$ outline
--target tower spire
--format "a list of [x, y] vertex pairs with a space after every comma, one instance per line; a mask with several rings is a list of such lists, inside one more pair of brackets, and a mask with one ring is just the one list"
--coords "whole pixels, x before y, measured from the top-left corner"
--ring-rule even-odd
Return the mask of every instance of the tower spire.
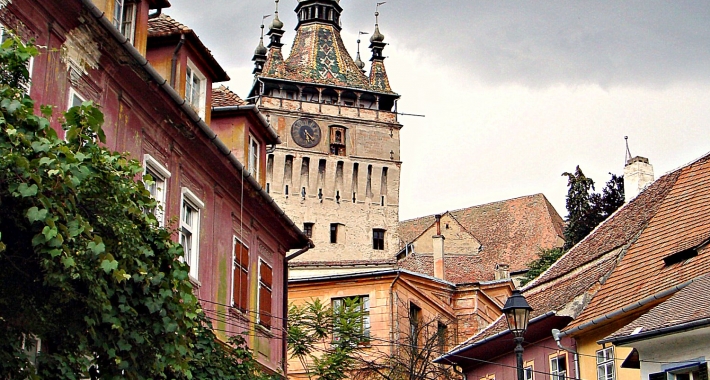
[[369, 34], [368, 32], [359, 31], [358, 35], [357, 44], [357, 53], [355, 63], [360, 70], [364, 73], [365, 73], [365, 63], [362, 61], [360, 53], [360, 48], [361, 40], [358, 36]]
[[267, 59], [267, 50], [265, 46], [263, 41], [264, 37], [264, 20], [271, 15], [266, 15], [262, 17], [261, 29], [261, 33], [260, 40], [259, 44], [255, 50], [254, 55], [251, 61], [254, 61], [255, 67], [253, 71], [254, 74], [259, 74], [263, 71], [264, 65]]
[[279, 48], [283, 46], [281, 39], [284, 34], [283, 26], [284, 26], [283, 22], [279, 19], [279, 15], [278, 8], [280, 0], [275, 0], [275, 6], [274, 19], [273, 19], [267, 34], [270, 38], [269, 48], [275, 47]]
[[380, 32], [379, 27], [379, 7], [387, 2], [378, 2], [376, 6], [376, 10], [375, 15], [376, 19], [375, 28], [374, 32], [370, 39], [371, 44], [370, 48], [373, 54], [371, 60], [371, 61], [378, 60], [384, 60], [382, 53], [386, 45], [387, 44], [383, 42], [386, 37]]

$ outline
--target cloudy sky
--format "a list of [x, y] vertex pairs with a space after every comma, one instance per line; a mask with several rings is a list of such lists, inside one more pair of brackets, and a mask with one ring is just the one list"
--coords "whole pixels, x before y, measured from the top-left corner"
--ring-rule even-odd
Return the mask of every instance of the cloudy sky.
[[[403, 165], [401, 183], [400, 219], [404, 219], [542, 192], [565, 217], [566, 179], [560, 175], [578, 165], [597, 182], [600, 191], [610, 172], [622, 175], [625, 153], [624, 136], [629, 136], [631, 154], [649, 157], [658, 177], [710, 151], [710, 2], [702, 0], [690, 1], [628, 1], [567, 0], [561, 1], [453, 0], [389, 0], [381, 7], [380, 28], [390, 45], [385, 49], [386, 64], [392, 88], [401, 95], [399, 112], [427, 115], [423, 118], [400, 116], [403, 126], [401, 141]], [[244, 97], [251, 85], [252, 53], [258, 42], [261, 16], [274, 13], [274, 0], [171, 0], [172, 7], [164, 12], [193, 28], [231, 76], [230, 88]], [[343, 0], [343, 39], [354, 56], [358, 30], [373, 32], [376, 0]], [[296, 0], [280, 0], [280, 18], [286, 24], [284, 42], [290, 43], [294, 37]], [[369, 57], [368, 45], [363, 44], [363, 58]]]

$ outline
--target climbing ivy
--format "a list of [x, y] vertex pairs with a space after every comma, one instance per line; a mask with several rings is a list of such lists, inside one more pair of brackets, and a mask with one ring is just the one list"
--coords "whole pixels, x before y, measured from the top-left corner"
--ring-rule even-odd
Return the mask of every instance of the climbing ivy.
[[[24, 46], [16, 37], [3, 42], [0, 51], [0, 379], [80, 379], [94, 377], [105, 379], [255, 379], [263, 377], [240, 335], [227, 344], [218, 342], [188, 280], [189, 267], [179, 259], [183, 254], [182, 247], [171, 240], [172, 231], [160, 228], [154, 216], [144, 211], [157, 206], [142, 182], [136, 182], [143, 170], [140, 163], [104, 147], [103, 116], [98, 107], [89, 101], [69, 110], [62, 118], [67, 140], [60, 139], [50, 125], [52, 107], [41, 107], [41, 115], [35, 114], [35, 104], [19, 86], [28, 81], [27, 60], [38, 51], [33, 45]], [[35, 360], [29, 353], [37, 338], [41, 343], [41, 352]]]

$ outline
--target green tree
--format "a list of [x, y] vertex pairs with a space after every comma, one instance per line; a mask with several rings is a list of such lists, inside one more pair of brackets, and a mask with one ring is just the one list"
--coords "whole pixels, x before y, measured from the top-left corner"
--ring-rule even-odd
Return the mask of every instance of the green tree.
[[[28, 81], [27, 60], [38, 51], [34, 46], [25, 46], [16, 38], [5, 40], [0, 50], [0, 221], [0, 379], [82, 379], [91, 376], [106, 379], [254, 379], [262, 376], [241, 337], [235, 337], [229, 347], [219, 343], [193, 292], [188, 276], [188, 266], [179, 259], [183, 254], [181, 246], [171, 240], [171, 231], [159, 228], [154, 216], [143, 211], [157, 207], [143, 183], [134, 181], [144, 170], [139, 162], [104, 148], [103, 115], [90, 101], [63, 114], [67, 141], [59, 139], [50, 125], [51, 107], [42, 107], [42, 115], [34, 115], [35, 104], [18, 86]], [[31, 354], [34, 342], [41, 342], [41, 352], [35, 359]]]
[[339, 380], [348, 378], [351, 371], [356, 368], [356, 359], [361, 351], [361, 344], [367, 342], [368, 338], [363, 328], [365, 316], [362, 305], [362, 299], [358, 297], [345, 298], [341, 305], [335, 308], [326, 305], [318, 299], [313, 300], [301, 306], [291, 305], [288, 314], [288, 346], [291, 357], [299, 360], [309, 379], [328, 380]]
[[544, 249], [540, 249], [537, 254], [538, 255], [538, 259], [531, 261], [528, 265], [529, 270], [521, 280], [521, 286], [525, 285], [540, 275], [559, 259], [566, 251], [561, 247], [554, 247], [556, 248]]
[[566, 199], [566, 208], [568, 212], [567, 223], [564, 232], [565, 243], [564, 248], [569, 249], [590, 233], [596, 224], [596, 218], [592, 218], [592, 207], [590, 203], [590, 199], [591, 191], [594, 190], [594, 181], [590, 178], [586, 177], [578, 165], [574, 173], [565, 172], [561, 175], [568, 177], [568, 193]]

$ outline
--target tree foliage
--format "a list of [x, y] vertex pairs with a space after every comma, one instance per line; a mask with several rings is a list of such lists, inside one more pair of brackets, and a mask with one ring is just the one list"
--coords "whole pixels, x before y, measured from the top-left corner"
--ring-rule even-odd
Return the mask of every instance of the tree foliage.
[[568, 192], [566, 200], [566, 206], [568, 213], [564, 233], [565, 243], [564, 248], [567, 250], [575, 245], [585, 237], [598, 225], [602, 222], [624, 203], [623, 176], [617, 176], [610, 173], [611, 177], [601, 193], [593, 193], [594, 187], [594, 181], [590, 178], [585, 176], [578, 165], [574, 173], [565, 172], [561, 175], [568, 177]]
[[[159, 228], [154, 216], [143, 211], [157, 206], [142, 182], [134, 181], [144, 171], [140, 163], [104, 148], [103, 115], [90, 101], [71, 109], [63, 116], [66, 142], [50, 127], [51, 107], [42, 107], [42, 115], [35, 115], [33, 101], [17, 87], [28, 79], [26, 60], [37, 52], [35, 47], [25, 46], [15, 37], [3, 42], [0, 53], [0, 242], [0, 379], [46, 378], [81, 379], [91, 376], [106, 379], [201, 379], [254, 379], [261, 376], [241, 337], [234, 337], [231, 347], [219, 343], [193, 292], [188, 276], [189, 267], [179, 259], [183, 254], [181, 246], [171, 240], [171, 231]], [[35, 362], [25, 350], [37, 338], [43, 348]]]
[[364, 311], [358, 297], [344, 299], [343, 305], [336, 309], [326, 305], [318, 299], [312, 300], [301, 306], [291, 304], [288, 315], [288, 346], [291, 357], [299, 360], [306, 375], [310, 379], [327, 380], [339, 380], [348, 378], [351, 371], [355, 369], [356, 357], [361, 351], [361, 345], [369, 339], [363, 330]]
[[548, 249], [540, 249], [538, 252], [538, 259], [534, 260], [527, 264], [529, 269], [525, 275], [521, 280], [520, 284], [521, 286], [525, 285], [540, 275], [559, 259], [566, 251], [561, 246]]

